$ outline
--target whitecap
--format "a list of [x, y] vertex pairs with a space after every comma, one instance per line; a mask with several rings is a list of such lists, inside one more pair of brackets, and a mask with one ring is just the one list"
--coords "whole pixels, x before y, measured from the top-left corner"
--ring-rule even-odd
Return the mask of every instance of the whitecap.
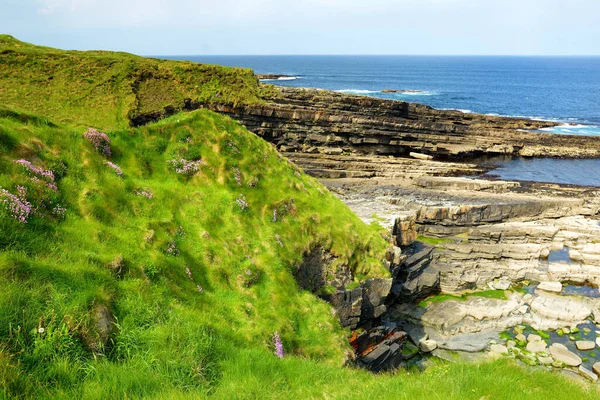
[[367, 90], [357, 89], [341, 89], [339, 90], [335, 90], [336, 92], [348, 94], [369, 94], [380, 93], [380, 91]]
[[300, 77], [294, 76], [290, 76], [288, 77], [281, 77], [274, 79], [262, 79], [260, 80], [264, 82], [273, 81], [288, 81], [300, 79]]

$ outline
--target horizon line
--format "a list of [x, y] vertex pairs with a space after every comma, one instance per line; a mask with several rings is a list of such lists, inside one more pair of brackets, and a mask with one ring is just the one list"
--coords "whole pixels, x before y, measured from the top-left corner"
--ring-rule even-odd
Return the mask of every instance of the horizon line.
[[275, 56], [296, 57], [313, 56], [342, 57], [346, 56], [355, 57], [397, 57], [401, 56], [410, 57], [537, 57], [541, 58], [546, 57], [564, 57], [581, 58], [586, 57], [593, 58], [600, 57], [600, 54], [350, 54], [322, 54], [318, 53], [314, 54], [307, 53], [305, 54], [302, 53], [298, 54], [159, 54], [149, 55], [151, 54], [139, 55], [143, 57], [197, 57], [201, 56], [212, 57], [268, 57]]

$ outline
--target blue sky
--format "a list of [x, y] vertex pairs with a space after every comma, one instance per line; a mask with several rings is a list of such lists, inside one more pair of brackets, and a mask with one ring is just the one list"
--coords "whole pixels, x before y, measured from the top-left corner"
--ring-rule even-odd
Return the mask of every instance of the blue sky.
[[554, 55], [600, 55], [600, 0], [295, 0], [0, 0], [0, 30], [22, 40], [55, 47], [74, 49], [105, 49], [126, 51], [144, 55], [209, 54], [475, 54]]

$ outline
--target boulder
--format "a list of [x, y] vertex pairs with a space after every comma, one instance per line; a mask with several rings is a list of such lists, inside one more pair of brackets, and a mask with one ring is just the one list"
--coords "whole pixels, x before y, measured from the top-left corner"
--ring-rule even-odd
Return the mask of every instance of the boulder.
[[578, 367], [582, 363], [582, 359], [579, 356], [572, 352], [565, 346], [559, 343], [555, 343], [550, 346], [549, 350], [554, 359], [567, 365], [568, 366]]

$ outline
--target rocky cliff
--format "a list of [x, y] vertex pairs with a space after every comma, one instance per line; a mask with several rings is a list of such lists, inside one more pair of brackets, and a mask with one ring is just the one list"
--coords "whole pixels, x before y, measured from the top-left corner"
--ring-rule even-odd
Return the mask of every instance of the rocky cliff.
[[400, 156], [415, 152], [431, 155], [437, 158], [461, 158], [485, 155], [505, 155], [571, 157], [591, 157], [600, 156], [600, 142], [592, 138], [546, 134], [532, 131], [557, 125], [552, 122], [538, 121], [465, 113], [453, 110], [438, 110], [425, 105], [344, 94], [329, 91], [279, 87], [275, 96], [266, 98], [264, 103], [233, 106], [222, 104], [208, 105], [214, 110], [232, 116], [258, 135], [274, 143], [283, 151], [335, 155], [352, 153], [358, 155], [391, 155]]

